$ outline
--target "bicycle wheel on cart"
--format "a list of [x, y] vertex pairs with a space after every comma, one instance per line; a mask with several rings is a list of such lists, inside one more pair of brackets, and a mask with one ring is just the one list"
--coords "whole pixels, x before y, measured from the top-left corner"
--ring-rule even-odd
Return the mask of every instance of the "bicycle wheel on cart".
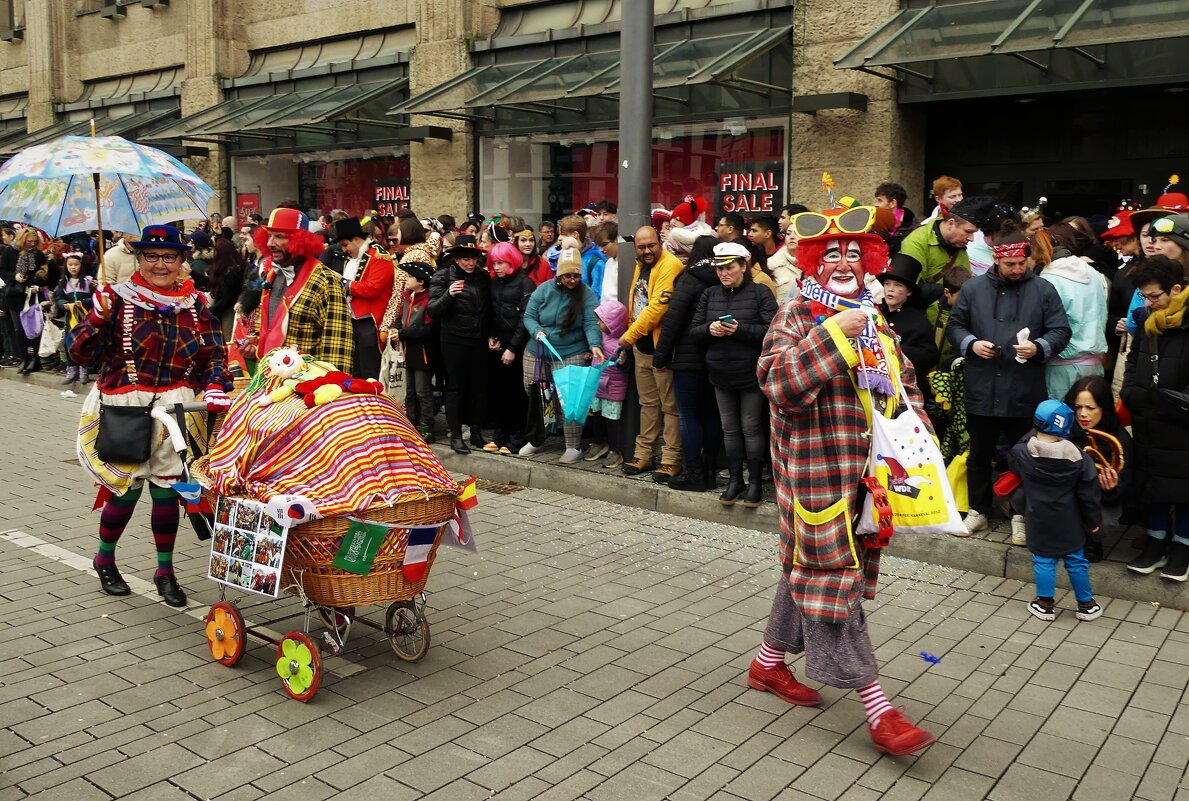
[[385, 621], [385, 631], [388, 635], [390, 644], [399, 659], [412, 663], [420, 661], [428, 651], [430, 643], [430, 627], [424, 613], [424, 604], [419, 609], [415, 599], [393, 602], [387, 609]]
[[319, 688], [321, 677], [321, 668], [317, 645], [303, 633], [293, 631], [283, 636], [278, 644], [276, 655], [276, 669], [284, 691], [291, 697], [302, 702], [307, 702], [313, 698]]
[[205, 633], [212, 657], [222, 665], [230, 667], [238, 663], [243, 655], [246, 643], [245, 623], [241, 614], [235, 605], [224, 601], [219, 601], [212, 605], [206, 617]]

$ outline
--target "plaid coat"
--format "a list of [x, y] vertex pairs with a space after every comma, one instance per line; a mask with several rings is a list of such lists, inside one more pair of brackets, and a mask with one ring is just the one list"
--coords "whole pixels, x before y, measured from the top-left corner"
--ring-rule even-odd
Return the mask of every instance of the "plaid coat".
[[[304, 287], [289, 308], [284, 344], [295, 347], [318, 360], [330, 362], [342, 371], [349, 372], [352, 368], [354, 356], [353, 327], [346, 294], [341, 276], [311, 258], [302, 269], [312, 269]], [[269, 271], [259, 307], [266, 311], [269, 307], [275, 271]]]
[[[866, 549], [852, 531], [859, 512], [859, 483], [864, 474], [869, 452], [868, 393], [857, 389], [852, 377], [860, 356], [831, 318], [817, 325], [806, 299], [798, 297], [785, 304], [769, 327], [757, 368], [760, 385], [771, 404], [772, 450], [777, 500], [781, 515], [781, 561], [794, 600], [804, 615], [827, 623], [842, 623], [859, 595], [873, 599], [879, 571], [879, 549]], [[915, 408], [923, 404], [912, 369], [886, 322], [880, 317], [879, 330], [893, 379], [902, 381]], [[877, 406], [884, 400], [876, 395]]]

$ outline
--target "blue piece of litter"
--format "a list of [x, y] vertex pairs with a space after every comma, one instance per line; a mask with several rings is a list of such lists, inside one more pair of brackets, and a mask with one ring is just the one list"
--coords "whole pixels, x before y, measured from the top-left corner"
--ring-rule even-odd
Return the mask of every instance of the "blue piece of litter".
[[918, 655], [925, 661], [931, 664], [941, 664], [941, 658], [928, 653], [928, 652], [923, 651]]

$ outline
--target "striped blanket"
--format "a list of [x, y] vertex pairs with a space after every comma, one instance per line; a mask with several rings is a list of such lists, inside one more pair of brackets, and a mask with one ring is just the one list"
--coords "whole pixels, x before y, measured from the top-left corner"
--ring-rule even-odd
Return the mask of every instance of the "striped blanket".
[[245, 495], [263, 500], [280, 493], [300, 494], [310, 499], [323, 517], [355, 513], [380, 505], [393, 505], [409, 493], [442, 492], [457, 496], [462, 488], [452, 479], [394, 401], [385, 395], [345, 395], [325, 405], [308, 410], [298, 395], [262, 408], [255, 403], [266, 389], [237, 396], [218, 435], [207, 468], [216, 495]]

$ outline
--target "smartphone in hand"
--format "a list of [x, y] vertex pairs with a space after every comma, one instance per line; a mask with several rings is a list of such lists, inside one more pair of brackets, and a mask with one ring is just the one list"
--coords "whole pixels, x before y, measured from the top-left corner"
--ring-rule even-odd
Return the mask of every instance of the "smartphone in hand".
[[728, 314], [722, 316], [718, 318], [718, 322], [726, 324], [731, 324], [735, 322], [733, 315]]

